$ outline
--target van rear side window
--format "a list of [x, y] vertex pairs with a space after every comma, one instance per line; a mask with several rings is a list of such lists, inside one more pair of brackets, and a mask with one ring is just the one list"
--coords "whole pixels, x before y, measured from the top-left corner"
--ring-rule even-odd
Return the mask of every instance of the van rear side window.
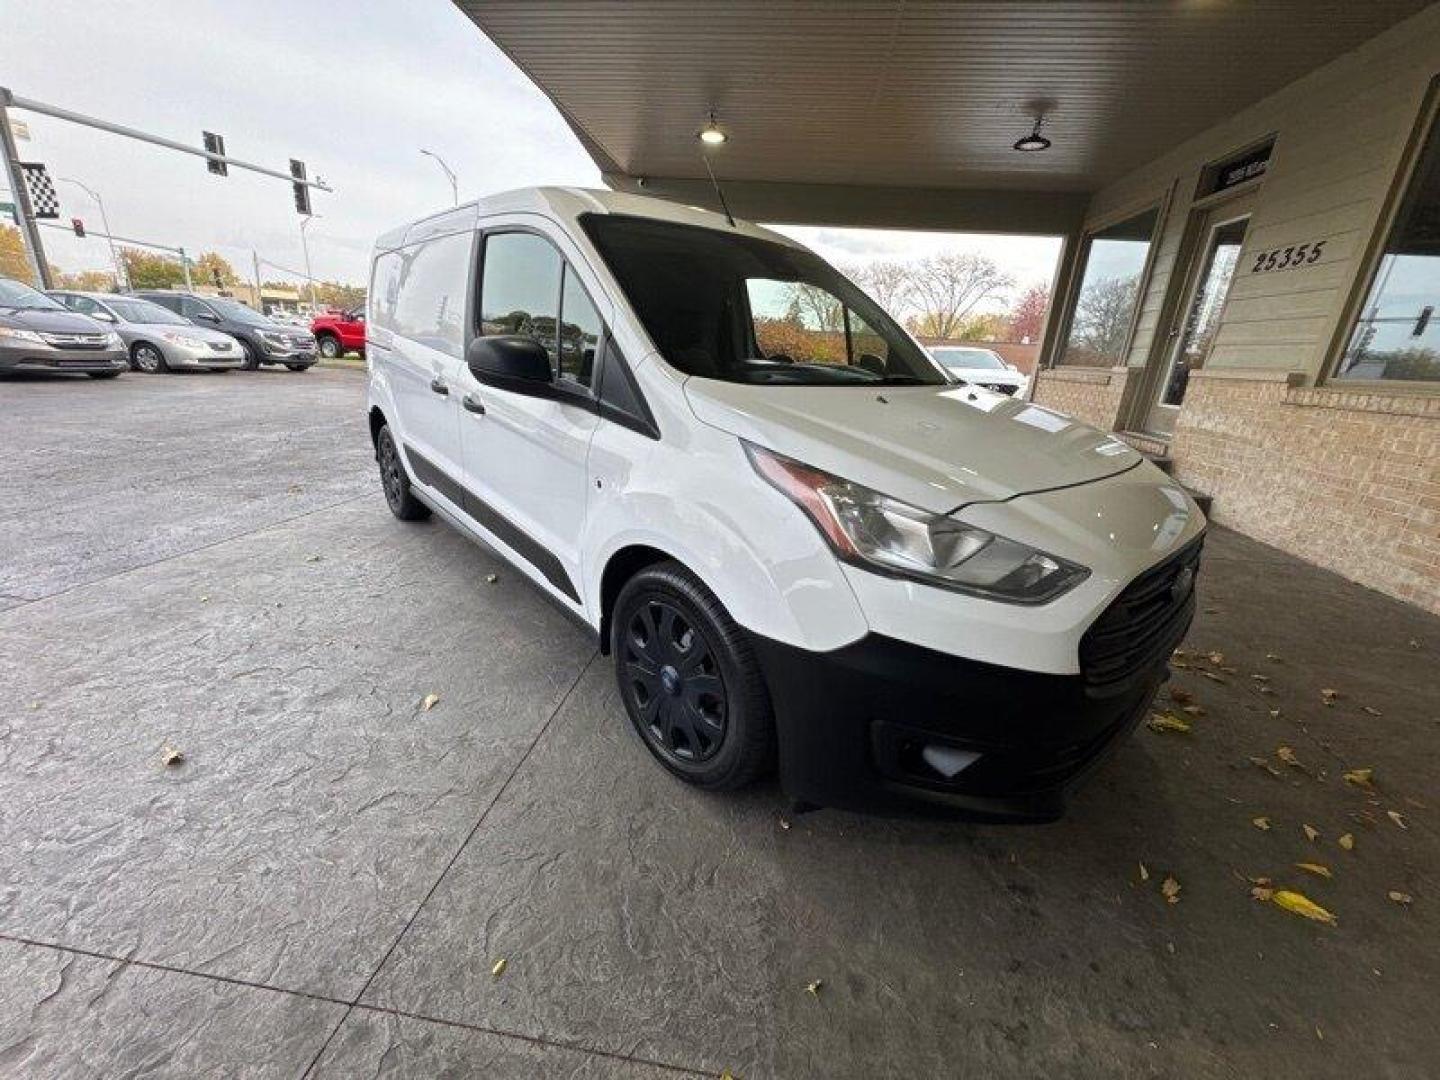
[[463, 355], [466, 303], [469, 287], [473, 235], [466, 233], [442, 237], [403, 250], [382, 255], [376, 261], [372, 286], [376, 325], [415, 342], [457, 358]]

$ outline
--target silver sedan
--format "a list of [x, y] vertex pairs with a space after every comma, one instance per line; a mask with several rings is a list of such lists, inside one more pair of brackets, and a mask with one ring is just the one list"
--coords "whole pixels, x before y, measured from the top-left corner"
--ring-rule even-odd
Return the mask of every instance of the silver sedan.
[[111, 326], [126, 344], [132, 369], [152, 374], [175, 370], [225, 370], [242, 367], [245, 355], [237, 340], [228, 334], [198, 325], [158, 304], [135, 297], [110, 294], [55, 290], [49, 294], [67, 307]]

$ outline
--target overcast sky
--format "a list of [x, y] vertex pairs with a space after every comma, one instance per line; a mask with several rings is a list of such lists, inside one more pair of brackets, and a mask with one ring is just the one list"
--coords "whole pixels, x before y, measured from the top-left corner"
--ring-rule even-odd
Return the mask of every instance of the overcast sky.
[[[0, 0], [0, 77], [16, 94], [198, 145], [202, 129], [220, 132], [234, 157], [282, 169], [294, 156], [336, 188], [334, 194], [312, 194], [317, 220], [307, 228], [315, 275], [357, 282], [366, 278], [366, 254], [376, 233], [450, 203], [449, 182], [421, 147], [439, 152], [459, 175], [461, 200], [532, 183], [599, 185], [598, 171], [545, 97], [447, 0], [242, 0]], [[248, 276], [252, 248], [270, 262], [302, 269], [298, 216], [283, 181], [235, 170], [226, 179], [209, 175], [202, 160], [34, 114], [15, 113], [29, 125], [31, 140], [20, 144], [21, 159], [45, 162], [54, 176], [76, 178], [101, 192], [115, 233], [198, 251], [216, 249]], [[953, 247], [988, 253], [1025, 284], [1051, 276], [1057, 241], [807, 228], [794, 234], [837, 262], [914, 257]], [[48, 228], [43, 232], [51, 261], [64, 270], [108, 268], [105, 244]], [[93, 202], [75, 186], [61, 183], [62, 214], [101, 227]]]

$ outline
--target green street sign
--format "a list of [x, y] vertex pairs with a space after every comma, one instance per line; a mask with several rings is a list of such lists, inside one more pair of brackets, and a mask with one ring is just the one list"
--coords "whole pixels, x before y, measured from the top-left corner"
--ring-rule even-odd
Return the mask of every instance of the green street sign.
[[12, 202], [0, 202], [0, 213], [9, 216], [13, 224], [18, 226], [19, 222], [16, 204]]

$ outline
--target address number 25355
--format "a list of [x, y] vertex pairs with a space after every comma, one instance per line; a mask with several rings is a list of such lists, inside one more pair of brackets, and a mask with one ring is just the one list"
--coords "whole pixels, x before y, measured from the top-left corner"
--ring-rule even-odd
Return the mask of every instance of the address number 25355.
[[1255, 256], [1255, 261], [1251, 268], [1251, 273], [1258, 273], [1282, 270], [1313, 264], [1319, 260], [1328, 240], [1316, 241], [1258, 252]]

